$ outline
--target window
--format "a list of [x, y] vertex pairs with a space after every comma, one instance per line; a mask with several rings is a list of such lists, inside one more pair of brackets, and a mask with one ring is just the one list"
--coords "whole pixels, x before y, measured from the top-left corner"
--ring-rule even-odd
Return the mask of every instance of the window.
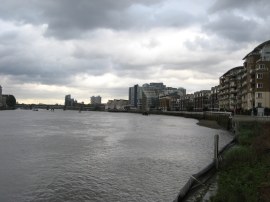
[[258, 107], [262, 107], [262, 103], [258, 102], [257, 105], [258, 103]]
[[259, 64], [259, 69], [265, 69], [265, 64]]
[[257, 75], [257, 79], [262, 79], [263, 78], [263, 74], [262, 73], [258, 73]]
[[263, 88], [263, 84], [261, 83], [257, 83], [257, 88]]
[[257, 93], [257, 98], [262, 98], [262, 93]]

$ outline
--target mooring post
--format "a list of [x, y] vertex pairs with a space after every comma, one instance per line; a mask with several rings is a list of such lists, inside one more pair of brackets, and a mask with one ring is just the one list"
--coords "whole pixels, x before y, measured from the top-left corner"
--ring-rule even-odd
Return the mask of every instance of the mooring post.
[[214, 137], [214, 159], [216, 168], [217, 170], [219, 165], [217, 164], [219, 163], [218, 160], [219, 144], [219, 136], [217, 133]]

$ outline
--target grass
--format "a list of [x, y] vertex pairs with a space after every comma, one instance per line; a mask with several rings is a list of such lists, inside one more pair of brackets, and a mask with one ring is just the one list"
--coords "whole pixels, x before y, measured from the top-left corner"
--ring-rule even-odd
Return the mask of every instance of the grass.
[[[240, 131], [237, 139], [239, 144], [234, 148], [227, 152], [224, 157], [224, 161], [218, 174], [219, 177], [218, 182], [218, 190], [216, 196], [211, 199], [212, 202], [249, 202], [270, 201], [270, 155], [267, 151], [270, 141], [270, 137], [269, 132], [270, 126], [256, 123], [240, 124]], [[267, 148], [264, 150], [260, 149], [262, 148]]]

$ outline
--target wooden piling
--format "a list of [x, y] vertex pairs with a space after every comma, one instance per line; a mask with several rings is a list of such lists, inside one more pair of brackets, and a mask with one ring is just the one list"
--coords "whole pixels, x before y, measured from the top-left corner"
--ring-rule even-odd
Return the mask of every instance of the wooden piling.
[[218, 160], [219, 146], [219, 135], [216, 134], [214, 137], [214, 156], [215, 166], [217, 170], [219, 166], [218, 163], [219, 163]]

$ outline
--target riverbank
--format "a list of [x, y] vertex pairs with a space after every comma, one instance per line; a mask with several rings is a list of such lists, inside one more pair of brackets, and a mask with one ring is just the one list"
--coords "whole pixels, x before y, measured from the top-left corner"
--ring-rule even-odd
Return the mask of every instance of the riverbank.
[[[197, 123], [198, 125], [208, 127], [214, 129], [220, 129], [231, 130], [231, 125], [232, 127], [231, 121], [230, 112], [212, 112], [210, 111], [198, 112], [178, 111], [151, 111], [147, 112], [147, 115], [163, 115], [174, 116], [178, 116], [186, 118], [191, 118], [196, 119], [200, 122]], [[136, 111], [116, 110], [110, 110], [107, 112], [115, 112], [132, 113], [136, 113], [143, 114], [143, 111]]]
[[[264, 202], [270, 201], [270, 133], [269, 135], [270, 127], [270, 122], [261, 122], [255, 121], [243, 122], [239, 121], [238, 124], [238, 131], [236, 135], [238, 145], [226, 152], [218, 174], [217, 187], [218, 187], [216, 195], [210, 198], [210, 202], [245, 201], [255, 202], [260, 201]], [[206, 201], [201, 199], [200, 201]]]
[[227, 114], [197, 113], [196, 114], [188, 113], [163, 112], [158, 114], [166, 115], [181, 116], [188, 118], [194, 118], [198, 120], [198, 125], [215, 129], [225, 129], [235, 131], [236, 139], [238, 144], [225, 153], [221, 166], [215, 177], [211, 179], [198, 191], [193, 194], [186, 201], [198, 201], [224, 202], [228, 201], [235, 202], [243, 201], [258, 202], [256, 201], [266, 202], [270, 202], [270, 133], [270, 121], [268, 117], [236, 116], [232, 118]]
[[198, 123], [197, 124], [197, 125], [206, 127], [214, 129], [223, 129], [217, 122], [217, 121], [212, 120], [208, 120], [200, 119]]

